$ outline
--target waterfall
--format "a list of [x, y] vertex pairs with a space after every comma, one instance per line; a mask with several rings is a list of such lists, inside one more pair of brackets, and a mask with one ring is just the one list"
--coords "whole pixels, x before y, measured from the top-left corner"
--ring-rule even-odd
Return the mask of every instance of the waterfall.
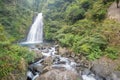
[[43, 18], [42, 13], [38, 13], [38, 14], [35, 20], [32, 25], [28, 34], [27, 39], [25, 42], [19, 43], [22, 45], [27, 45], [34, 44], [38, 44], [43, 43]]
[[27, 42], [32, 43], [42, 43], [43, 41], [43, 20], [42, 13], [39, 13], [36, 18], [34, 23], [32, 25], [30, 29], [29, 33], [27, 37]]

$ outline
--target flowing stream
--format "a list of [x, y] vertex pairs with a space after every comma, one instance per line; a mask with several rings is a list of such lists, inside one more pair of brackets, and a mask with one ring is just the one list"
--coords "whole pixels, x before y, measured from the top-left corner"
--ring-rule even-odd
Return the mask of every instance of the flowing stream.
[[[75, 61], [65, 57], [61, 57], [61, 56], [56, 54], [57, 50], [56, 52], [56, 48], [54, 45], [53, 47], [45, 48], [40, 50], [35, 47], [33, 48], [38, 50], [36, 51], [40, 51], [40, 53], [38, 53], [43, 55], [43, 58], [42, 58], [36, 62], [33, 63], [29, 65], [27, 75], [27, 80], [36, 80], [37, 77], [41, 76], [41, 75], [43, 72], [43, 68], [45, 59], [49, 57], [51, 57], [53, 61], [51, 64], [51, 66], [54, 70], [54, 68], [57, 69], [64, 68], [66, 70], [70, 70], [74, 72], [77, 72], [77, 69], [76, 68], [78, 65]], [[40, 43], [43, 43], [43, 20], [42, 13], [39, 13], [36, 18], [30, 29], [29, 33], [27, 37], [27, 40], [25, 42], [19, 43], [22, 45], [32, 45], [30, 44], [34, 45], [39, 44], [40, 46]], [[90, 71], [88, 70], [83, 71], [82, 73], [78, 73], [80, 76], [81, 74], [82, 79], [85, 80], [103, 80], [101, 79], [97, 79], [95, 75], [96, 74], [94, 74]], [[38, 69], [34, 68], [37, 66]], [[66, 80], [68, 80], [67, 78]]]
[[[41, 50], [41, 53], [44, 57], [36, 62], [32, 64], [29, 66], [30, 68], [29, 67], [27, 75], [28, 79], [26, 80], [34, 80], [42, 74], [43, 70], [44, 69], [39, 69], [38, 71], [35, 69], [33, 68], [39, 65], [39, 67], [40, 67], [44, 66], [44, 62], [46, 58], [51, 57], [53, 61], [51, 66], [53, 69], [57, 69], [64, 68], [66, 70], [70, 70], [74, 72], [77, 72], [76, 67], [79, 65], [77, 63], [70, 59], [65, 57], [62, 57], [59, 55], [54, 54], [57, 52], [55, 47], [49, 47], [51, 48], [46, 48]], [[88, 70], [83, 71], [82, 73], [78, 73], [80, 76], [81, 74], [81, 76], [83, 80], [102, 80], [104, 79], [99, 79], [101, 78], [97, 79], [97, 77], [94, 75], [96, 74], [94, 74], [90, 71]], [[68, 80], [67, 78], [66, 80]]]

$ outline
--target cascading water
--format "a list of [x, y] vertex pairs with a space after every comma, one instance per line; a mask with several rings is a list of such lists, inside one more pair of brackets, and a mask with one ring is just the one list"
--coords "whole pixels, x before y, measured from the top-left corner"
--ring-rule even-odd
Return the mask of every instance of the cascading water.
[[33, 24], [32, 25], [28, 34], [26, 42], [19, 43], [22, 45], [26, 45], [35, 44], [39, 44], [43, 42], [43, 18], [42, 13], [38, 13], [38, 14]]
[[[27, 80], [45, 80], [43, 79], [39, 79], [40, 76], [45, 74], [46, 71], [46, 69], [48, 73], [51, 70], [47, 70], [47, 69], [48, 67], [54, 70], [56, 69], [60, 70], [73, 71], [70, 73], [75, 73], [76, 75], [76, 72], [79, 76], [79, 78], [77, 80], [107, 80], [103, 78], [98, 75], [95, 74], [88, 69], [85, 69], [79, 72], [78, 70], [77, 72], [77, 67], [80, 67], [80, 65], [75, 62], [75, 61], [65, 57], [60, 56], [55, 54], [57, 51], [55, 46], [53, 47], [46, 48], [44, 47], [39, 49], [39, 48], [34, 46], [31, 50], [35, 50], [35, 52], [41, 52], [38, 54], [42, 54], [43, 57], [39, 60], [38, 61], [33, 63], [34, 64], [29, 64], [28, 70], [27, 73]], [[29, 34], [28, 34], [26, 42], [19, 43], [22, 45], [37, 45], [43, 42], [43, 20], [42, 13], [39, 13], [36, 18], [30, 29]], [[65, 79], [59, 79], [62, 80], [72, 80], [68, 78], [71, 76], [69, 73], [70, 76], [68, 76], [63, 74], [62, 74], [59, 76], [61, 77], [61, 75], [63, 75], [64, 75], [64, 78]], [[47, 61], [50, 63], [50, 65], [48, 65], [46, 64], [46, 60], [48, 59], [50, 58], [52, 59]], [[58, 79], [53, 79], [56, 80], [60, 80]], [[57, 77], [59, 78], [58, 75]], [[47, 78], [46, 80], [48, 80]], [[51, 80], [53, 80], [52, 78]], [[73, 79], [75, 80], [77, 79]]]
[[[40, 77], [46, 67], [44, 67], [45, 65], [44, 66], [45, 62], [45, 58], [46, 59], [50, 57], [53, 59], [53, 63], [52, 61], [51, 66], [47, 66], [47, 67], [51, 67], [53, 69], [63, 69], [63, 67], [66, 71], [69, 70], [75, 73], [77, 73], [76, 66], [77, 68], [77, 63], [73, 61], [68, 58], [62, 57], [59, 55], [54, 54], [56, 53], [56, 51], [55, 47], [49, 47], [51, 48], [47, 48], [40, 50], [41, 53], [39, 54], [42, 54], [44, 57], [38, 61], [34, 63], [29, 65], [27, 75], [27, 80], [36, 80], [37, 77]], [[29, 33], [28, 34], [26, 42], [19, 43], [22, 45], [26, 45], [30, 46], [28, 45], [32, 46], [31, 45], [35, 47], [32, 47], [36, 49], [37, 48], [33, 45], [39, 45], [37, 44], [43, 43], [43, 20], [42, 13], [39, 13], [36, 18], [30, 29]], [[88, 74], [84, 73], [86, 74], [79, 74], [82, 76], [83, 80], [98, 80], [100, 79], [96, 79], [94, 74]], [[68, 80], [66, 76], [64, 76], [65, 79], [63, 80]], [[39, 49], [37, 49], [38, 53], [39, 51]], [[77, 79], [80, 80], [82, 79]], [[102, 80], [101, 78], [100, 80]]]
[[36, 43], [42, 43], [43, 41], [43, 22], [42, 18], [43, 20], [42, 13], [39, 13], [35, 21], [32, 25], [29, 33], [27, 38], [27, 42], [34, 43], [38, 42]]
[[[52, 69], [59, 69], [64, 68], [65, 70], [69, 70], [73, 72], [77, 72], [76, 67], [77, 67], [77, 63], [73, 61], [68, 58], [63, 57], [59, 55], [54, 54], [56, 53], [56, 49], [57, 48], [53, 47], [48, 48], [50, 49], [46, 48], [42, 50], [41, 49], [41, 53], [44, 57], [36, 62], [30, 65], [29, 64], [29, 69], [27, 75], [27, 80], [36, 80], [37, 77], [41, 76], [42, 72], [44, 73], [44, 71], [45, 67], [44, 68], [44, 69], [41, 67], [45, 66], [44, 64], [45, 59], [49, 57], [51, 57], [53, 60], [52, 64], [50, 65]], [[82, 77], [82, 79], [76, 79], [79, 80], [104, 80], [100, 78], [98, 79], [96, 79], [96, 76], [91, 72], [87, 69], [88, 70], [86, 70], [80, 74]], [[35, 66], [39, 66], [38, 70], [37, 68], [33, 68], [35, 67], [37, 67]], [[63, 80], [67, 80], [69, 79], [65, 79]], [[38, 78], [37, 80], [39, 80]], [[44, 80], [43, 78], [42, 80]], [[53, 80], [52, 78], [51, 80]]]

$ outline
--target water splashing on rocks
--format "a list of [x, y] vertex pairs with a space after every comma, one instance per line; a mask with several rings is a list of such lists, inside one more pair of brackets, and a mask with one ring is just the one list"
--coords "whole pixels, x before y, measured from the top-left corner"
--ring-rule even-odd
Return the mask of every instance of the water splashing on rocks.
[[[75, 61], [65, 57], [61, 57], [61, 56], [56, 54], [57, 52], [55, 47], [51, 47], [49, 48], [45, 48], [39, 51], [41, 51], [40, 55], [41, 54], [44, 56], [41, 59], [34, 63], [29, 65], [27, 76], [29, 78], [26, 80], [105, 80], [101, 78], [96, 77], [98, 76], [94, 74], [88, 69], [84, 69], [84, 70], [79, 72], [79, 70], [78, 72], [76, 68], [79, 67], [80, 67]], [[54, 75], [54, 77], [53, 75], [51, 79], [51, 76], [48, 74]], [[61, 74], [62, 73], [64, 74]]]

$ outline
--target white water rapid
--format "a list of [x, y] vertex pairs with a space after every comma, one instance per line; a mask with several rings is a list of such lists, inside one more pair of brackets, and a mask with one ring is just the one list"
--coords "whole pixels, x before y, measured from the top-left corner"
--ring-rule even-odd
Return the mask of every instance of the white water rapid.
[[[37, 71], [35, 72], [33, 71], [34, 73], [32, 73], [32, 71], [31, 72], [29, 71], [32, 70], [33, 70], [34, 67], [36, 67], [36, 64], [38, 67], [38, 64], [40, 68], [41, 67], [45, 65], [43, 63], [46, 58], [51, 57], [52, 57], [53, 61], [54, 60], [51, 66], [54, 70], [54, 67], [56, 69], [65, 68], [63, 69], [74, 71], [72, 72], [77, 72], [76, 68], [77, 64], [77, 63], [73, 61], [68, 58], [63, 57], [59, 55], [54, 54], [56, 53], [56, 48], [54, 47], [50, 47], [48, 50], [48, 48], [41, 50], [41, 54], [45, 57], [42, 59], [41, 59], [34, 63], [30, 65], [31, 67], [30, 68], [32, 69], [29, 70], [28, 69], [27, 77], [32, 79], [26, 79], [29, 80], [36, 80], [36, 78], [40, 76], [40, 73], [41, 75], [43, 70], [41, 68], [41, 71]], [[88, 71], [86, 71], [82, 74], [80, 74], [82, 78], [82, 79], [83, 80], [104, 80], [102, 79], [96, 79], [95, 76], [95, 75]], [[67, 80], [69, 79], [64, 79]], [[81, 80], [81, 79], [77, 79], [80, 80]], [[34, 74], [35, 73], [35, 75], [32, 74]]]

